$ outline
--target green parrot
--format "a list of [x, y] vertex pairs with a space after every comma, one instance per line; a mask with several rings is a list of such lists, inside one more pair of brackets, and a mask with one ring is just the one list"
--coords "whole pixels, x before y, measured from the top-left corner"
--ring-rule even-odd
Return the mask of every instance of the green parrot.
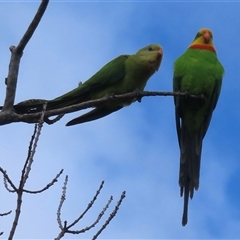
[[[89, 100], [93, 100], [113, 94], [122, 94], [134, 91], [135, 90], [143, 90], [148, 80], [159, 68], [163, 55], [163, 48], [157, 44], [151, 44], [139, 50], [136, 54], [130, 55], [121, 55], [108, 63], [99, 70], [99, 71], [86, 81], [71, 91], [52, 100], [35, 99], [24, 101], [14, 106], [16, 113], [22, 114], [27, 113], [33, 113], [42, 111], [43, 103], [47, 102], [47, 110], [59, 109], [60, 108], [84, 102]], [[135, 99], [121, 99], [114, 101], [110, 101], [100, 105], [98, 105], [91, 111], [72, 120], [66, 124], [68, 126], [83, 123], [101, 118], [126, 106], [137, 100]]]
[[192, 200], [194, 194], [194, 190], [198, 190], [199, 186], [200, 164], [201, 158], [202, 142], [209, 126], [213, 111], [215, 109], [219, 96], [224, 72], [224, 68], [217, 58], [216, 51], [213, 44], [213, 37], [212, 32], [208, 29], [204, 28], [198, 32], [194, 40], [185, 53], [178, 58], [174, 63], [173, 88], [174, 92], [186, 92], [191, 95], [198, 95], [202, 97], [198, 98], [193, 98], [189, 96], [178, 97], [174, 97], [176, 126], [180, 151], [180, 162], [179, 183], [181, 191], [180, 192], [182, 197], [184, 192], [184, 206], [182, 220], [182, 224], [184, 227], [187, 223], [188, 205], [189, 196]]

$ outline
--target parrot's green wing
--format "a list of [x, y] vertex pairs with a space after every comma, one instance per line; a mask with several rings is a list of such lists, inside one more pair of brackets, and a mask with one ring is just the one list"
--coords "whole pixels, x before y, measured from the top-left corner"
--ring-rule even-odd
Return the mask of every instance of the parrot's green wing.
[[[179, 114], [180, 106], [180, 96], [174, 96], [175, 112], [175, 119], [177, 132], [179, 147], [181, 143], [180, 138], [181, 135], [180, 130], [181, 132], [180, 124], [181, 126], [180, 121], [180, 112]], [[180, 92], [180, 84], [181, 78], [177, 78], [175, 75], [173, 78], [173, 91], [176, 92]]]
[[64, 107], [90, 100], [94, 99], [94, 95], [100, 95], [104, 96], [106, 93], [105, 92], [108, 87], [115, 84], [123, 79], [126, 73], [125, 68], [125, 62], [129, 55], [121, 55], [111, 61], [103, 67], [95, 74], [88, 80], [71, 91], [70, 91], [63, 95], [52, 100], [34, 99], [22, 102], [14, 106], [17, 113], [25, 113], [38, 112], [42, 110], [42, 106], [44, 102], [47, 102], [47, 110], [50, 110]]
[[[122, 81], [126, 75], [125, 62], [129, 55], [121, 55], [110, 62], [94, 75], [90, 79], [84, 83], [78, 88], [52, 101], [59, 100], [64, 103], [66, 103], [66, 101], [71, 105], [77, 102], [81, 101], [81, 102], [102, 97], [109, 94], [107, 89], [118, 82]], [[121, 109], [122, 107], [113, 105], [113, 107], [103, 106], [97, 107], [91, 111], [76, 118], [67, 123], [66, 126], [70, 126], [98, 119], [108, 115], [116, 111]], [[81, 100], [78, 98], [81, 97]]]
[[86, 101], [94, 98], [93, 95], [102, 93], [103, 97], [105, 94], [105, 89], [114, 84], [115, 84], [123, 79], [126, 73], [125, 66], [125, 62], [129, 55], [121, 55], [108, 63], [89, 79], [78, 87], [67, 93], [59, 97], [49, 101], [49, 107], [54, 108], [58, 107], [59, 108], [66, 106], [68, 106]]
[[[209, 108], [206, 115], [201, 127], [201, 134], [202, 138], [204, 138], [210, 123], [213, 111], [215, 109], [219, 96], [221, 88], [222, 82], [222, 78], [218, 78], [220, 79], [216, 79], [215, 85], [213, 89], [213, 91], [210, 97], [209, 106]], [[174, 96], [175, 112], [175, 118], [179, 145], [180, 147], [181, 127], [181, 117], [180, 110], [183, 106], [181, 105], [180, 98], [183, 98], [179, 96]], [[173, 91], [176, 92], [180, 92], [181, 90], [181, 84], [182, 78], [176, 77], [174, 75], [173, 82]], [[198, 97], [200, 98], [198, 99], [190, 99], [193, 103], [195, 102], [199, 102], [200, 104], [205, 101], [204, 100], [205, 96], [203, 95]], [[189, 96], [185, 96], [185, 101], [189, 101]]]
[[216, 79], [215, 86], [213, 90], [209, 106], [209, 110], [206, 115], [205, 120], [202, 127], [202, 134], [201, 132], [202, 138], [204, 138], [210, 123], [212, 116], [212, 114], [217, 104], [220, 93], [222, 82], [222, 78], [218, 78], [220, 79]]

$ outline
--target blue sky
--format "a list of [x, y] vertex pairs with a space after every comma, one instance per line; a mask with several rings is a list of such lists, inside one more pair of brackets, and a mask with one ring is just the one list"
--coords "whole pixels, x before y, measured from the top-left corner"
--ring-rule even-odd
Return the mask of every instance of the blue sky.
[[[133, 54], [140, 48], [151, 43], [158, 43], [164, 48], [164, 57], [160, 69], [149, 81], [145, 89], [157, 91], [172, 91], [172, 67], [174, 60], [186, 50], [200, 28], [207, 27], [213, 31], [215, 45], [219, 59], [225, 68], [225, 74], [220, 98], [203, 144], [200, 186], [189, 206], [189, 221], [187, 226], [181, 227], [183, 200], [180, 196], [178, 183], [179, 153], [174, 118], [174, 107], [172, 97], [154, 97], [144, 98], [140, 104], [136, 103], [100, 120], [67, 128], [64, 124], [81, 113], [69, 114], [52, 126], [44, 125], [27, 188], [32, 190], [42, 188], [64, 167], [64, 173], [69, 175], [67, 197], [62, 214], [64, 220], [72, 221], [85, 209], [101, 182], [105, 180], [105, 185], [97, 203], [77, 228], [82, 228], [93, 222], [111, 194], [115, 204], [124, 189], [128, 193], [117, 215], [100, 237], [106, 239], [200, 239], [240, 238], [240, 232], [240, 173], [240, 150], [239, 146], [240, 122], [239, 102], [240, 98], [239, 38], [240, 10], [240, 2], [149, 1], [145, 2], [129, 1], [108, 2], [60, 1], [51, 1], [39, 26], [25, 50], [21, 63], [17, 89], [16, 102], [31, 98], [54, 98], [76, 87], [79, 81], [85, 81], [105, 64], [120, 54]], [[39, 195], [25, 195], [21, 217], [15, 238], [52, 239], [58, 235], [59, 230], [56, 221], [56, 214], [64, 178], [63, 176], [50, 190]], [[0, 2], [0, 64], [0, 99], [2, 104], [5, 96], [4, 80], [7, 74], [10, 55], [9, 46], [17, 44], [32, 19], [39, 4], [38, 2]], [[0, 164], [17, 184], [26, 155], [29, 141], [35, 125], [21, 123], [1, 126], [0, 155]], [[3, 183], [0, 187], [0, 212], [14, 210], [16, 196], [5, 191]], [[6, 233], [3, 237], [7, 237], [13, 215], [0, 218], [0, 230]], [[68, 239], [78, 239], [91, 238], [97, 230], [96, 228], [84, 234], [76, 236], [66, 235]]]

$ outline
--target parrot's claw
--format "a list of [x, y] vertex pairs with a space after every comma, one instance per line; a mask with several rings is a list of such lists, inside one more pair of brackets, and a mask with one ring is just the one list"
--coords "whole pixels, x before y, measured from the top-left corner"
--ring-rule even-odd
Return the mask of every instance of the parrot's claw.
[[115, 98], [115, 94], [114, 93], [110, 93], [105, 96], [109, 99], [114, 99]]
[[141, 102], [142, 98], [142, 96], [139, 96], [140, 91], [141, 92], [138, 88], [133, 91], [136, 95], [136, 100], [139, 102]]
[[203, 103], [204, 102], [206, 101], [206, 96], [204, 94], [200, 94], [199, 96]]

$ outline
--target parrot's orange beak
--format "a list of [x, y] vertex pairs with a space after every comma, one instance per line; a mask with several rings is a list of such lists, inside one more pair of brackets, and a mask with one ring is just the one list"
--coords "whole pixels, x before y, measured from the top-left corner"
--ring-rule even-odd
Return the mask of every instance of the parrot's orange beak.
[[158, 71], [160, 65], [162, 60], [163, 54], [163, 49], [159, 49], [157, 52], [157, 57], [158, 61], [155, 67], [155, 71]]
[[158, 55], [161, 55], [162, 57], [163, 53], [163, 51], [164, 50], [160, 49], [157, 51]]
[[206, 44], [208, 44], [211, 38], [211, 36], [209, 32], [205, 32], [203, 35], [205, 45]]

